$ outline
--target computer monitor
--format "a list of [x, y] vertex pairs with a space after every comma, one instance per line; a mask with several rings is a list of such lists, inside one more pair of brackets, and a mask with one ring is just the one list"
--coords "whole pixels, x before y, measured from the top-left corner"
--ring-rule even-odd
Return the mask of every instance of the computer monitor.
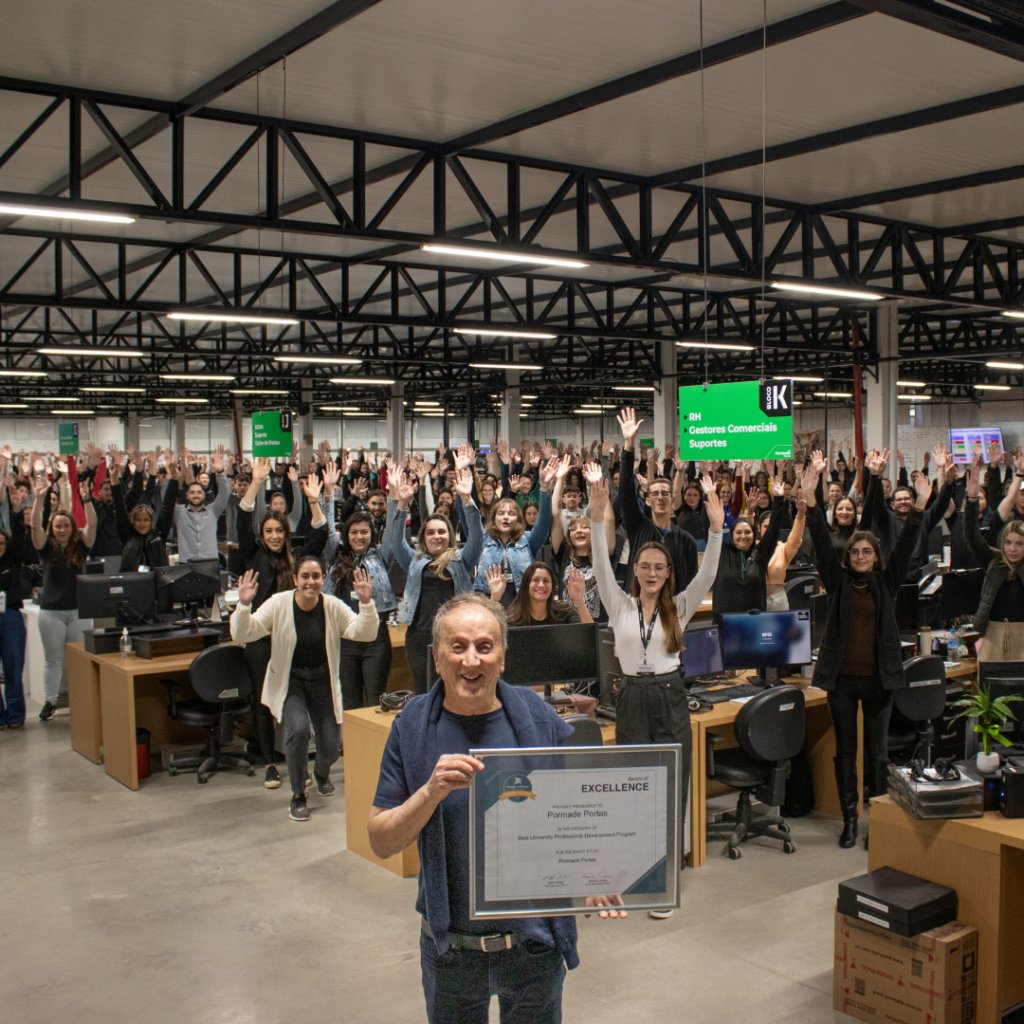
[[716, 674], [723, 671], [723, 655], [720, 626], [715, 625], [707, 625], [685, 630], [683, 636], [683, 650], [681, 654], [681, 673], [685, 681], [694, 679], [700, 676]]
[[[510, 628], [502, 678], [512, 685], [534, 686], [543, 685], [546, 694], [550, 694], [552, 686], [597, 680], [600, 676], [597, 629], [597, 624], [570, 623], [557, 625]], [[428, 656], [427, 663], [428, 686], [433, 684], [437, 677], [432, 656]]]
[[149, 572], [132, 573], [108, 575], [94, 575], [80, 574], [77, 579], [78, 611], [80, 618], [87, 619], [114, 617], [119, 627], [143, 623], [157, 613], [156, 574]]
[[983, 460], [987, 461], [988, 448], [991, 443], [998, 444], [1001, 452], [1003, 445], [1001, 428], [997, 427], [974, 427], [949, 429], [950, 447], [954, 463], [963, 465], [972, 462], [975, 452], [979, 446], [983, 454]]
[[824, 634], [826, 624], [828, 608], [828, 594], [823, 591], [811, 596], [809, 604], [811, 613], [811, 650], [816, 650], [820, 647]]
[[159, 567], [154, 571], [158, 611], [164, 614], [172, 612], [176, 604], [189, 605], [204, 604], [221, 592], [220, 572], [215, 559], [207, 562], [193, 562], [171, 566]]
[[[767, 670], [783, 666], [807, 664], [811, 662], [811, 612], [807, 608], [794, 611], [724, 614], [721, 621], [723, 654], [723, 663], [726, 668]], [[776, 679], [777, 673], [763, 674], [766, 679]]]

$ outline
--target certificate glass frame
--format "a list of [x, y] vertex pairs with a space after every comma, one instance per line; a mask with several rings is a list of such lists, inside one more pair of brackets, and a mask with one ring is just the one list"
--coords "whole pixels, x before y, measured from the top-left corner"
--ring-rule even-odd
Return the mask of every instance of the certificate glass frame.
[[473, 776], [469, 794], [470, 858], [470, 919], [475, 920], [557, 916], [598, 912], [586, 903], [587, 896], [620, 896], [625, 910], [666, 910], [678, 907], [681, 840], [681, 746], [675, 743], [605, 747], [557, 747], [470, 750], [485, 766]]

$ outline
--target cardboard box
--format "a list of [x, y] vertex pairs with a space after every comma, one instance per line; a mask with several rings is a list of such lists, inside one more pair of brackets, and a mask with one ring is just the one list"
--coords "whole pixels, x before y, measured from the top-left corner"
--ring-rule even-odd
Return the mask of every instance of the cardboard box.
[[837, 912], [835, 922], [834, 1008], [864, 1021], [891, 1024], [974, 1024], [976, 1017], [977, 957], [978, 937], [976, 928], [953, 922], [912, 937], [901, 936]]

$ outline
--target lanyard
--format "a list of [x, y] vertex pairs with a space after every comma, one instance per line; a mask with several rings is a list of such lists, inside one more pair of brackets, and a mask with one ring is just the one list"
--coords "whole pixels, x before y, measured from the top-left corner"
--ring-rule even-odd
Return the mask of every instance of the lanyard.
[[644, 664], [647, 665], [647, 650], [652, 637], [655, 626], [658, 616], [658, 610], [656, 607], [649, 626], [645, 628], [641, 602], [637, 597], [637, 606], [641, 641], [644, 651]]

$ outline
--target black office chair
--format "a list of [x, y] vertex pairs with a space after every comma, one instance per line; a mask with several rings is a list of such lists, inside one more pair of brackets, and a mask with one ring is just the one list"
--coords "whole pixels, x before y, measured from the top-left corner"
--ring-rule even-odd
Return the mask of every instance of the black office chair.
[[932, 749], [935, 743], [935, 730], [933, 721], [941, 717], [946, 707], [946, 683], [944, 662], [940, 656], [924, 655], [911, 658], [904, 662], [904, 671], [908, 686], [894, 691], [894, 709], [890, 721], [888, 737], [888, 748], [890, 760], [896, 763], [904, 763], [922, 754], [930, 765]]
[[796, 851], [788, 824], [779, 816], [752, 817], [751, 794], [770, 807], [780, 807], [785, 798], [785, 784], [790, 772], [790, 762], [803, 748], [805, 732], [805, 701], [803, 692], [794, 686], [782, 686], [769, 689], [753, 697], [742, 706], [733, 726], [739, 747], [714, 753], [714, 745], [724, 738], [711, 733], [707, 733], [707, 777], [740, 791], [734, 822], [711, 823], [707, 827], [708, 835], [730, 833], [727, 850], [730, 859], [740, 859], [740, 845], [752, 836], [776, 839], [783, 843], [783, 851], [788, 854]]
[[802, 574], [787, 579], [784, 585], [784, 591], [787, 595], [790, 610], [809, 609], [811, 604], [811, 598], [822, 591], [821, 583], [816, 576], [807, 574], [805, 570]]
[[181, 769], [196, 767], [198, 783], [206, 783], [211, 775], [222, 768], [244, 768], [248, 777], [256, 774], [245, 758], [221, 753], [221, 744], [231, 742], [235, 725], [250, 716], [250, 678], [242, 646], [232, 644], [222, 644], [205, 649], [192, 661], [189, 671], [189, 681], [198, 698], [177, 702], [175, 680], [162, 679], [169, 692], [168, 714], [171, 718], [188, 725], [207, 728], [209, 735], [205, 756], [173, 759], [167, 773], [173, 776]]
[[565, 716], [562, 720], [573, 726], [574, 730], [573, 736], [569, 738], [566, 745], [573, 746], [603, 746], [602, 730], [600, 725], [586, 714], [577, 713]]

